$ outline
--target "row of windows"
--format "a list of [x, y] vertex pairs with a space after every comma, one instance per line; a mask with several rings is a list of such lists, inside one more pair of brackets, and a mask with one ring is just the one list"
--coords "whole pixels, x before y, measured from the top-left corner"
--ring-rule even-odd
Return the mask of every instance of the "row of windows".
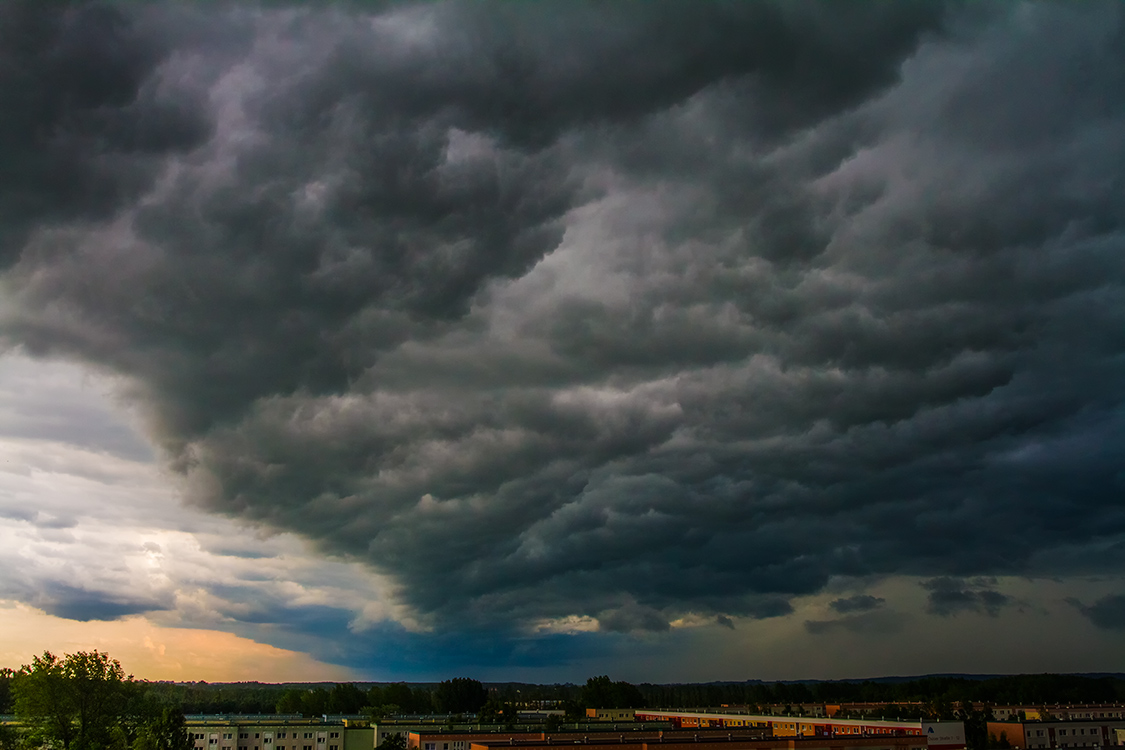
[[[204, 733], [192, 733], [191, 738], [201, 744], [206, 737]], [[218, 735], [208, 738], [207, 744], [213, 746], [218, 745]], [[273, 737], [268, 736], [261, 740], [263, 744], [269, 745], [273, 743]], [[233, 740], [233, 733], [222, 733], [222, 740]], [[238, 733], [238, 740], [248, 740], [250, 733]], [[316, 737], [316, 743], [323, 746], [327, 739], [323, 736]], [[340, 732], [330, 732], [329, 737], [337, 740], [340, 736]], [[277, 732], [277, 739], [286, 739], [287, 732]], [[303, 733], [303, 739], [313, 739], [313, 733]], [[249, 746], [240, 744], [237, 750], [247, 750]], [[292, 732], [293, 739], [297, 739], [301, 733]], [[254, 733], [254, 739], [261, 739], [261, 733]], [[279, 745], [276, 750], [284, 750], [284, 746]], [[229, 746], [223, 745], [224, 750], [229, 750]], [[311, 746], [305, 746], [306, 749], [311, 750]], [[293, 745], [293, 750], [297, 750], [297, 746]]]
[[[195, 733], [192, 735], [194, 740], [203, 740], [206, 735], [202, 733]], [[229, 740], [233, 739], [233, 733], [222, 733], [222, 740]], [[277, 732], [277, 739], [287, 739], [287, 733], [285, 732]], [[239, 733], [238, 739], [243, 740], [249, 739], [249, 733]], [[330, 732], [329, 737], [334, 739], [339, 738], [340, 732]], [[303, 733], [303, 739], [313, 739], [313, 733]], [[264, 743], [268, 744], [272, 743], [272, 737], [268, 736], [264, 738]], [[325, 737], [318, 737], [317, 742], [323, 744], [325, 741]], [[254, 733], [254, 739], [261, 739], [261, 733]], [[293, 739], [297, 739], [301, 733], [293, 732]], [[210, 744], [216, 744], [217, 737], [212, 737]]]
[[[292, 745], [289, 750], [313, 750], [313, 745], [302, 745], [304, 746]], [[237, 750], [257, 750], [257, 747], [239, 746]], [[287, 745], [277, 745], [275, 750], [287, 750]], [[333, 744], [329, 746], [329, 750], [338, 750], [338, 745]], [[317, 742], [323, 742], [323, 738], [319, 738]]]

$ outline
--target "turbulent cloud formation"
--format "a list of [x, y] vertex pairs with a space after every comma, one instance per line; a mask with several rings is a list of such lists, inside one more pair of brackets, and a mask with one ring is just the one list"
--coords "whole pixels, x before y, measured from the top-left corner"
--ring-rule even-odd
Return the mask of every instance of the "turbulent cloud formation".
[[804, 628], [810, 635], [821, 635], [842, 632], [859, 634], [864, 633], [881, 634], [885, 635], [901, 631], [907, 618], [902, 613], [884, 608], [887, 599], [867, 594], [858, 594], [848, 597], [841, 597], [828, 602], [828, 607], [836, 617], [830, 619], [804, 620]]
[[[272, 5], [268, 7], [20, 3], [0, 9], [0, 108], [19, 113], [0, 124], [0, 337], [32, 355], [70, 358], [121, 376], [158, 450], [200, 508], [309, 538], [323, 552], [363, 562], [396, 581], [394, 596], [424, 628], [524, 634], [537, 623], [596, 621], [603, 631], [663, 631], [689, 613], [720, 623], [790, 614], [793, 597], [820, 591], [833, 576], [927, 575], [931, 613], [996, 612], [1009, 597], [963, 577], [1052, 573], [1050, 549], [1086, 550], [1068, 557], [1090, 573], [1107, 569], [1124, 534], [1125, 362], [1125, 184], [1125, 10], [1115, 4], [760, 3]], [[851, 619], [885, 616], [862, 595], [832, 606]]]
[[1077, 607], [1093, 624], [1100, 628], [1115, 630], [1125, 629], [1125, 595], [1116, 594], [1102, 597], [1090, 605], [1084, 605], [1071, 598], [1070, 603]]
[[995, 618], [1003, 607], [1014, 603], [1012, 598], [992, 588], [996, 583], [995, 579], [988, 579], [969, 581], [948, 577], [940, 577], [922, 583], [922, 587], [928, 591], [927, 612], [942, 616], [951, 616], [963, 612], [986, 613]]

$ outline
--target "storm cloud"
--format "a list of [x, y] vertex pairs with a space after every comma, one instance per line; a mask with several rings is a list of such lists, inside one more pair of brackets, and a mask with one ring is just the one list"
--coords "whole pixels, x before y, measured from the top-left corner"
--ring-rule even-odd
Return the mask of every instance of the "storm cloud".
[[1102, 597], [1092, 604], [1087, 606], [1076, 600], [1072, 599], [1068, 601], [1074, 606], [1095, 625], [1100, 628], [1114, 630], [1125, 630], [1125, 595], [1114, 594]]
[[829, 603], [830, 608], [836, 612], [842, 614], [847, 614], [870, 611], [879, 608], [885, 604], [885, 599], [881, 597], [877, 597], [869, 595], [856, 595], [849, 597], [841, 598], [834, 600]]
[[[721, 623], [789, 614], [793, 597], [818, 592], [834, 577], [928, 576], [930, 613], [995, 612], [1010, 599], [965, 577], [1050, 573], [1051, 548], [1082, 549], [1086, 573], [1113, 567], [1107, 552], [1125, 536], [1125, 414], [1121, 384], [1125, 379], [1125, 11], [1118, 4], [754, 3], [324, 5], [317, 8], [27, 3], [0, 10], [0, 61], [0, 128], [0, 335], [7, 348], [80, 362], [122, 377], [122, 395], [143, 411], [151, 440], [198, 507], [311, 539], [323, 553], [363, 562], [396, 582], [395, 597], [429, 627], [513, 633], [553, 619], [592, 618], [607, 632], [660, 632], [688, 613]], [[809, 625], [810, 631], [889, 625], [872, 596], [834, 602], [844, 619]]]
[[941, 616], [953, 616], [964, 612], [983, 613], [996, 618], [1003, 607], [1014, 604], [1013, 599], [993, 588], [997, 581], [988, 579], [969, 581], [948, 577], [940, 577], [921, 583], [922, 587], [928, 591], [927, 602], [927, 612]]

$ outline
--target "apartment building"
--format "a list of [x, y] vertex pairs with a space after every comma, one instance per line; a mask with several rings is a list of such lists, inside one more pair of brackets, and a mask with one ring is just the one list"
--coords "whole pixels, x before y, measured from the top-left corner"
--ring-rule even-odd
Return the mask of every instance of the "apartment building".
[[194, 750], [374, 750], [374, 729], [362, 723], [343, 720], [335, 722], [316, 722], [300, 718], [280, 719], [273, 717], [210, 717], [193, 716], [186, 719], [186, 728], [193, 741]]
[[475, 744], [516, 746], [526, 744], [563, 745], [609, 743], [625, 744], [664, 743], [679, 741], [742, 740], [758, 740], [767, 737], [764, 729], [747, 728], [736, 731], [720, 730], [682, 730], [670, 729], [622, 728], [610, 731], [589, 727], [577, 731], [540, 732], [528, 731], [408, 732], [407, 737], [407, 749], [412, 750], [467, 750]]
[[1125, 719], [1125, 704], [1084, 704], [1072, 705], [1068, 704], [1040, 705], [1001, 705], [990, 707], [993, 716], [996, 721], [1023, 720], [1029, 721], [1050, 720], [1062, 720]]
[[609, 722], [629, 722], [634, 721], [635, 715], [635, 709], [615, 709], [593, 708], [586, 708], [586, 717], [588, 721]]
[[758, 727], [766, 729], [770, 735], [778, 737], [828, 737], [891, 736], [922, 735], [922, 726], [920, 721], [904, 721], [778, 716], [773, 715], [639, 709], [635, 712], [637, 720], [654, 721], [667, 721], [677, 728], [721, 728]]
[[[591, 740], [580, 743], [583, 750], [927, 750], [926, 737], [918, 736], [865, 737], [845, 738], [838, 737], [830, 738], [749, 739], [718, 737], [650, 740], [645, 741], [626, 739], [622, 741], [610, 742]], [[498, 742], [474, 742], [466, 750], [500, 750], [504, 747], [522, 750], [557, 750], [564, 742], [525, 741], [508, 743]]]
[[1001, 744], [1006, 743], [1021, 750], [1052, 750], [1060, 748], [1103, 748], [1123, 745], [1118, 733], [1125, 728], [1125, 719], [1114, 719], [1053, 721], [999, 722], [988, 722], [988, 733]]

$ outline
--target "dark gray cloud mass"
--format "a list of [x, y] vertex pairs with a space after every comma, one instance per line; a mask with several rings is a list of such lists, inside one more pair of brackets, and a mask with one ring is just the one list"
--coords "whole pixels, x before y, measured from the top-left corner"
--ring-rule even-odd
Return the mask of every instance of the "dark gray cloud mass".
[[135, 596], [78, 585], [74, 585], [41, 576], [35, 576], [36, 580], [20, 582], [4, 581], [0, 589], [0, 595], [26, 602], [54, 616], [86, 622], [93, 620], [113, 620], [129, 615], [168, 609], [172, 604], [168, 597]]
[[[37, 355], [69, 357], [125, 376], [158, 445], [203, 508], [307, 535], [326, 552], [362, 560], [394, 577], [402, 600], [438, 628], [512, 628], [567, 615], [596, 617], [606, 631], [661, 631], [686, 612], [714, 618], [788, 614], [792, 596], [819, 591], [832, 576], [929, 575], [931, 612], [996, 612], [1007, 596], [951, 577], [1049, 572], [1050, 548], [1111, 544], [1125, 535], [1125, 252], [1125, 11], [1118, 4], [752, 3], [326, 5], [321, 7], [49, 4], [27, 2], [0, 9], [0, 112], [0, 177], [2, 340]], [[890, 627], [862, 596], [835, 610], [852, 618], [810, 628]], [[1082, 563], [1094, 571], [1113, 564], [1092, 551]]]
[[169, 603], [145, 598], [129, 598], [85, 589], [54, 582], [38, 591], [31, 602], [49, 614], [64, 618], [82, 621], [99, 620], [112, 620], [128, 615], [169, 608]]
[[983, 613], [996, 618], [1003, 607], [1014, 604], [1013, 599], [993, 588], [996, 584], [996, 580], [987, 578], [970, 581], [945, 576], [922, 582], [922, 587], [928, 591], [927, 600], [927, 611], [933, 614], [948, 617], [964, 612]]
[[829, 603], [830, 608], [841, 614], [847, 614], [870, 611], [878, 608], [885, 604], [884, 598], [867, 595], [856, 595], [851, 597], [839, 598]]
[[1069, 602], [1074, 606], [1094, 624], [1100, 628], [1121, 630], [1125, 629], [1125, 595], [1119, 594], [1111, 594], [1097, 600], [1091, 605], [1085, 605], [1073, 599]]

